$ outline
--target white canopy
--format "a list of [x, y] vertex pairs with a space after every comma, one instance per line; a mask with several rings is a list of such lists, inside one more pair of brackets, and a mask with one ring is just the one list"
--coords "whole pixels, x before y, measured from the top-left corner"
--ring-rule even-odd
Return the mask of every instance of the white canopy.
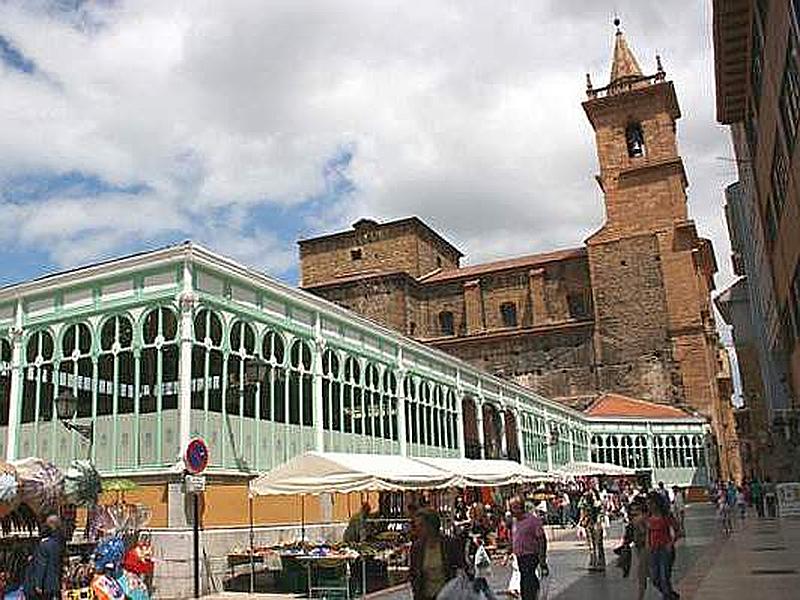
[[324, 453], [311, 451], [296, 457], [252, 481], [250, 485], [251, 490], [255, 495], [314, 494], [329, 492], [389, 491], [411, 489], [440, 488], [458, 485], [453, 474], [412, 459], [394, 455]]
[[635, 475], [636, 470], [608, 463], [599, 463], [580, 461], [574, 461], [556, 469], [556, 473], [562, 476], [570, 477], [593, 476], [628, 476]]
[[544, 481], [552, 479], [551, 475], [531, 469], [519, 463], [508, 460], [480, 460], [461, 458], [431, 458], [415, 457], [416, 460], [436, 468], [453, 474], [456, 478], [454, 484], [460, 487], [469, 486], [486, 486], [493, 487], [514, 484]]

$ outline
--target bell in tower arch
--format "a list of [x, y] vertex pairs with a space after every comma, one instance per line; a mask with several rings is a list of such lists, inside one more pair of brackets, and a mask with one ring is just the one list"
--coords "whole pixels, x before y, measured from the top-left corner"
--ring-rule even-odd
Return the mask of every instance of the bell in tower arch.
[[628, 156], [632, 158], [641, 157], [645, 156], [645, 148], [644, 137], [641, 125], [638, 123], [632, 123], [627, 126], [625, 133]]

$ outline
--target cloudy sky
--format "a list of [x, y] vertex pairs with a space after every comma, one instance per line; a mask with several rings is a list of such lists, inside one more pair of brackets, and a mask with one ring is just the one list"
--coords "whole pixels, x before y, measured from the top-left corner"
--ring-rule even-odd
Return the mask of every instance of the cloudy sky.
[[654, 72], [656, 52], [676, 85], [684, 116], [679, 126], [681, 148], [689, 173], [691, 211], [702, 233], [713, 237], [721, 270], [719, 286], [731, 280], [722, 207], [722, 188], [735, 178], [727, 133], [714, 121], [710, 2], [698, 0], [441, 0], [225, 0], [95, 0], [0, 0], [0, 283], [8, 283], [56, 269], [191, 238], [291, 282], [297, 281], [295, 239], [344, 227], [359, 217], [393, 218], [417, 214], [465, 251], [471, 262], [578, 244], [603, 221], [602, 200], [593, 178], [597, 168], [592, 131], [581, 109], [587, 71], [598, 87], [608, 80], [615, 11], [644, 70]]

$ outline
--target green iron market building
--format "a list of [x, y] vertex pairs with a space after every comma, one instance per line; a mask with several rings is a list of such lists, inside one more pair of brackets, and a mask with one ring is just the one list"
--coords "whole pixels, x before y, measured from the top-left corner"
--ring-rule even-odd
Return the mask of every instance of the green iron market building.
[[[306, 450], [444, 457], [512, 458], [539, 470], [552, 471], [572, 461], [611, 462], [650, 473], [654, 480], [703, 487], [710, 476], [709, 428], [705, 419], [681, 414], [653, 417], [580, 413], [378, 325], [336, 305], [282, 283], [191, 242], [46, 276], [0, 289], [0, 452], [9, 460], [35, 455], [61, 466], [90, 454], [103, 476], [130, 478], [141, 486], [128, 497], [148, 504], [153, 512], [151, 525], [161, 565], [155, 579], [161, 596], [179, 597], [191, 590], [189, 510], [182, 484], [181, 449], [196, 435], [208, 441], [211, 458], [203, 504], [203, 543], [211, 572], [224, 571], [224, 556], [234, 545], [247, 545], [248, 511], [252, 509], [260, 544], [287, 538], [298, 525], [297, 503], [283, 498], [248, 502], [247, 481]], [[93, 426], [93, 444], [58, 420], [54, 399], [67, 389], [79, 399], [75, 422]], [[346, 519], [348, 499], [326, 509], [317, 503], [305, 509], [312, 527]], [[251, 385], [246, 376], [247, 366], [258, 360], [264, 379]]]

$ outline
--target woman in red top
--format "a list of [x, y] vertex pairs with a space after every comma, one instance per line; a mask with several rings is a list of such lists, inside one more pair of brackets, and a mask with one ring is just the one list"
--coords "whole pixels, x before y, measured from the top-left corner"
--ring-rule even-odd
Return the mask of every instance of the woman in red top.
[[671, 514], [667, 500], [658, 493], [651, 493], [648, 497], [648, 504], [649, 516], [647, 520], [648, 534], [647, 540], [650, 558], [651, 576], [654, 585], [660, 592], [664, 600], [671, 600], [679, 598], [679, 594], [673, 590], [671, 580], [672, 565], [674, 560], [674, 544], [677, 537], [678, 529], [677, 523]]

